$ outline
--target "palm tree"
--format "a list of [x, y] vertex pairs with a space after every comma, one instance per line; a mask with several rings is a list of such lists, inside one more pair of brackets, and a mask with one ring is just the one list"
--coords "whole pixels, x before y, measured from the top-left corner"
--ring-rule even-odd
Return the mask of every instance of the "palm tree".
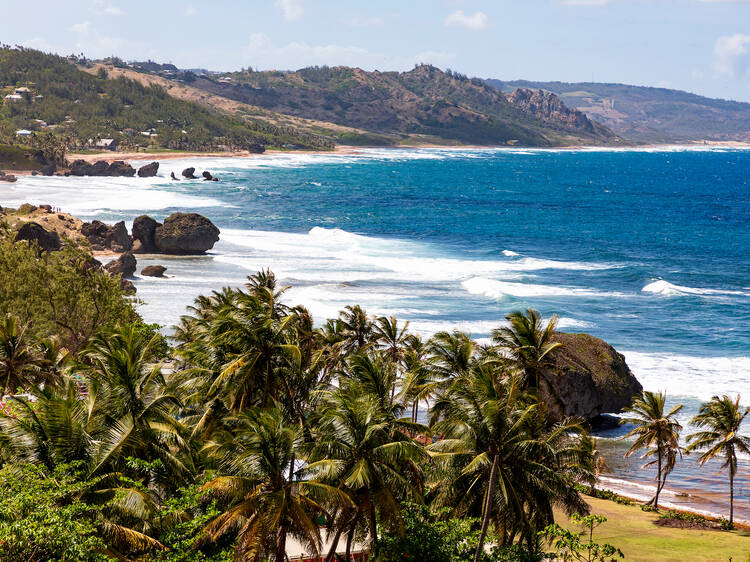
[[539, 312], [533, 309], [528, 309], [524, 312], [514, 311], [506, 316], [509, 326], [493, 330], [491, 334], [492, 340], [515, 361], [517, 365], [525, 374], [524, 384], [526, 388], [539, 389], [541, 373], [544, 368], [549, 365], [552, 352], [562, 345], [558, 342], [553, 341], [555, 331], [557, 324], [557, 316], [553, 315], [547, 325], [543, 325], [543, 319]]
[[734, 401], [727, 394], [721, 397], [715, 396], [707, 403], [702, 404], [697, 415], [690, 421], [691, 425], [704, 429], [688, 436], [687, 452], [698, 451], [703, 451], [699, 458], [700, 465], [705, 464], [708, 460], [721, 456], [725, 458], [722, 468], [728, 468], [730, 484], [730, 509], [729, 524], [733, 527], [734, 489], [734, 477], [737, 471], [737, 453], [750, 454], [750, 437], [739, 434], [742, 423], [750, 412], [750, 407], [742, 408], [739, 403], [740, 399], [739, 393]]
[[[585, 447], [580, 446], [580, 437], [585, 434], [579, 425], [568, 423], [556, 426], [549, 433], [542, 435], [536, 411], [538, 407], [521, 389], [517, 377], [510, 373], [498, 372], [495, 365], [486, 363], [477, 365], [436, 400], [431, 411], [434, 432], [446, 437], [427, 447], [438, 468], [434, 484], [439, 486], [437, 503], [453, 507], [455, 514], [481, 517], [481, 533], [474, 560], [480, 560], [490, 521], [494, 521], [494, 526], [503, 544], [511, 543], [517, 533], [531, 545], [536, 541], [537, 532], [553, 521], [552, 505], [560, 505], [568, 511], [587, 512], [586, 504], [575, 490], [573, 476], [566, 466], [585, 467]], [[579, 477], [586, 471], [580, 468], [575, 471]]]
[[322, 411], [317, 439], [312, 447], [308, 469], [324, 481], [345, 491], [352, 500], [357, 509], [347, 509], [340, 512], [337, 525], [346, 527], [349, 546], [361, 522], [366, 521], [371, 545], [377, 541], [377, 513], [382, 522], [389, 521], [401, 526], [399, 502], [406, 499], [420, 499], [422, 494], [420, 463], [428, 459], [425, 451], [407, 435], [394, 426], [394, 420], [383, 410], [381, 400], [377, 395], [364, 392], [359, 385], [350, 385], [326, 392], [321, 407]]
[[357, 351], [362, 351], [364, 348], [372, 343], [373, 329], [373, 325], [371, 320], [363, 309], [358, 305], [346, 306], [344, 310], [340, 313], [339, 321], [341, 322], [344, 339], [342, 344], [346, 352]]
[[631, 456], [636, 450], [647, 449], [642, 458], [653, 458], [642, 467], [657, 465], [656, 479], [657, 483], [655, 496], [647, 503], [658, 509], [659, 496], [666, 482], [666, 478], [674, 468], [677, 456], [682, 454], [682, 450], [679, 444], [679, 434], [682, 427], [674, 418], [683, 407], [683, 403], [673, 407], [668, 413], [664, 413], [665, 401], [666, 397], [665, 393], [656, 393], [644, 391], [641, 397], [636, 398], [631, 407], [623, 409], [629, 416], [621, 419], [620, 424], [630, 423], [635, 426], [624, 438], [637, 437], [625, 456]]
[[33, 381], [34, 376], [38, 369], [36, 364], [37, 354], [27, 332], [28, 324], [20, 325], [15, 316], [9, 314], [0, 321], [0, 379], [2, 383], [2, 392], [0, 398], [11, 392], [15, 392], [18, 387], [28, 387]]
[[321, 544], [316, 515], [326, 515], [324, 504], [329, 503], [351, 506], [349, 498], [335, 487], [304, 478], [305, 469], [295, 463], [302, 440], [302, 434], [298, 426], [286, 423], [279, 408], [263, 409], [254, 408], [238, 415], [239, 424], [230, 440], [222, 443], [210, 443], [206, 445], [220, 461], [222, 475], [209, 482], [203, 487], [228, 506], [224, 513], [209, 523], [204, 530], [206, 540], [215, 542], [227, 535], [237, 535], [236, 559], [255, 561], [264, 560], [266, 554], [271, 554], [276, 562], [284, 562], [286, 558], [286, 539], [291, 535], [300, 540], [315, 557], [319, 556]]

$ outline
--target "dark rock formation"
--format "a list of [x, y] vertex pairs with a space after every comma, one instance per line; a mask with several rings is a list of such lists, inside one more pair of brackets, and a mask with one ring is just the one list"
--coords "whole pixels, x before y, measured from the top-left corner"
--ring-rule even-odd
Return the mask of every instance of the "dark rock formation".
[[173, 170], [170, 175], [170, 178], [173, 180], [179, 181], [179, 180], [175, 175]]
[[558, 96], [551, 92], [540, 90], [535, 91], [527, 88], [520, 88], [507, 95], [508, 101], [523, 112], [534, 116], [551, 125], [593, 134], [598, 132], [593, 124], [584, 113], [576, 109], [569, 109]]
[[135, 273], [137, 265], [137, 261], [134, 255], [129, 252], [125, 252], [116, 259], [105, 265], [104, 268], [112, 276], [119, 274], [123, 277], [130, 277]]
[[54, 175], [54, 174], [57, 169], [56, 164], [53, 162], [50, 163], [42, 166], [40, 170], [41, 174], [46, 176], [50, 176]]
[[18, 230], [16, 234], [15, 241], [21, 241], [36, 242], [40, 249], [47, 252], [59, 250], [61, 247], [61, 242], [58, 234], [54, 231], [48, 231], [36, 222], [25, 222]]
[[247, 148], [248, 152], [252, 153], [261, 154], [265, 152], [265, 146], [261, 144], [253, 143], [247, 146], [249, 147]]
[[605, 341], [587, 334], [572, 334], [559, 332], [555, 334], [555, 340], [563, 345], [551, 353], [553, 365], [542, 373], [541, 381], [542, 395], [548, 407], [548, 415], [551, 420], [559, 420], [566, 416], [579, 416], [590, 420], [604, 413], [616, 413], [632, 403], [633, 397], [641, 393], [642, 387], [634, 376], [625, 362], [624, 357]]
[[205, 170], [202, 174], [204, 181], [219, 181], [219, 179], [215, 177], [213, 177], [211, 173]]
[[70, 164], [70, 174], [74, 176], [98, 176], [121, 177], [131, 177], [135, 175], [135, 169], [130, 165], [120, 160], [114, 161], [110, 164], [105, 161], [100, 161], [90, 164], [84, 160], [79, 159]]
[[135, 241], [134, 246], [134, 253], [153, 253], [158, 251], [155, 242], [155, 229], [162, 225], [152, 218], [146, 215], [141, 215], [133, 221], [132, 236]]
[[165, 220], [163, 225], [159, 226], [155, 229], [155, 243], [160, 252], [170, 254], [202, 254], [213, 246], [219, 239], [219, 230], [210, 220], [203, 216], [195, 213], [174, 213]]
[[4, 172], [0, 171], [0, 181], [12, 183], [17, 181], [17, 180], [16, 176], [12, 174], [8, 174]]
[[167, 269], [166, 267], [159, 265], [150, 265], [143, 268], [140, 274], [144, 276], [159, 277], [164, 277], [164, 273]]
[[88, 223], [83, 223], [81, 230], [82, 235], [86, 237], [91, 244], [93, 249], [99, 251], [108, 249], [117, 252], [124, 252], [132, 249], [132, 239], [128, 233], [123, 220], [112, 226], [110, 226], [97, 220]]
[[194, 175], [195, 169], [194, 167], [188, 167], [182, 171], [182, 176], [188, 179], [196, 179], [198, 178]]
[[139, 168], [137, 174], [140, 177], [152, 177], [156, 176], [159, 166], [159, 162], [154, 161]]
[[39, 209], [41, 209], [47, 212], [47, 213], [51, 213], [52, 212], [52, 208], [51, 205], [47, 204], [40, 204], [39, 207]]
[[121, 287], [124, 293], [131, 296], [136, 294], [137, 290], [135, 286], [132, 282], [125, 278], [121, 278]]

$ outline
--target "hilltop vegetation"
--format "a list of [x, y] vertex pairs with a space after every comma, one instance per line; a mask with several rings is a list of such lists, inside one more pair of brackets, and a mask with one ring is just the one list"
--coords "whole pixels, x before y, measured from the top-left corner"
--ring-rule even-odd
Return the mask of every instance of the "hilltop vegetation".
[[408, 72], [367, 72], [357, 68], [341, 67], [311, 67], [292, 72], [245, 70], [241, 72], [199, 76], [192, 82], [192, 86], [213, 94], [283, 113], [363, 129], [373, 134], [373, 140], [404, 139], [410, 136], [422, 136], [424, 142], [462, 143], [494, 145], [507, 144], [542, 146], [576, 143], [599, 144], [616, 140], [610, 131], [583, 118], [584, 123], [572, 124], [563, 120], [548, 120], [513, 104], [502, 94], [482, 81], [427, 65], [421, 65]]
[[750, 141], [750, 103], [709, 98], [677, 90], [619, 84], [593, 83], [538, 82], [521, 80], [505, 81], [492, 79], [485, 82], [505, 92], [510, 92], [518, 88], [542, 89], [557, 94], [570, 107], [576, 108], [610, 128], [616, 133], [630, 140], [644, 142], [682, 142], [700, 140], [731, 141]]
[[16, 88], [28, 88], [17, 101], [5, 100], [0, 110], [0, 140], [14, 140], [18, 129], [49, 131], [68, 140], [69, 145], [83, 146], [91, 139], [114, 138], [123, 146], [147, 146], [186, 150], [243, 149], [253, 145], [280, 146], [290, 144], [301, 147], [326, 149], [333, 147], [331, 142], [317, 136], [271, 125], [262, 121], [241, 120], [207, 108], [199, 104], [172, 97], [159, 85], [147, 85], [122, 77], [109, 80], [105, 70], [95, 75], [82, 71], [65, 58], [28, 49], [2, 48], [0, 52], [0, 92], [3, 96], [12, 94]]

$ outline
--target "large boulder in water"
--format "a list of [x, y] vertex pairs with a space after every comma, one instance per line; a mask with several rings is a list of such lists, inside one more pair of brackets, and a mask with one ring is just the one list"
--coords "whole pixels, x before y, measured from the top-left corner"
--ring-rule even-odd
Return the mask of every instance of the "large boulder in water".
[[188, 179], [196, 179], [198, 178], [194, 175], [195, 169], [194, 167], [188, 167], [182, 171], [182, 176]]
[[164, 273], [167, 269], [166, 267], [159, 265], [150, 265], [143, 268], [140, 274], [144, 276], [157, 277], [161, 277], [159, 278], [165, 277]]
[[219, 239], [219, 230], [210, 220], [203, 216], [195, 213], [174, 213], [165, 220], [163, 225], [159, 226], [155, 229], [155, 243], [159, 251], [168, 254], [202, 254], [213, 246]]
[[154, 161], [139, 168], [137, 174], [140, 177], [152, 177], [156, 176], [159, 166], [159, 162]]
[[134, 253], [154, 253], [158, 251], [155, 242], [155, 232], [157, 227], [162, 225], [148, 215], [141, 215], [134, 220], [132, 230], [132, 236], [134, 240]]
[[36, 242], [40, 249], [47, 252], [61, 249], [61, 242], [58, 234], [54, 231], [48, 231], [36, 222], [25, 222], [19, 229], [16, 234], [15, 240], [18, 241]]
[[108, 249], [117, 252], [122, 252], [129, 251], [132, 247], [132, 239], [128, 233], [123, 220], [111, 226], [97, 220], [87, 223], [82, 223], [81, 232], [91, 244], [93, 249], [99, 251]]
[[116, 259], [106, 264], [104, 268], [109, 274], [114, 276], [118, 274], [122, 277], [132, 277], [136, 270], [137, 265], [137, 261], [134, 255], [129, 252], [125, 252]]
[[106, 172], [106, 176], [123, 177], [133, 177], [136, 172], [134, 168], [129, 164], [121, 160], [117, 160], [112, 162], [109, 166]]
[[574, 334], [558, 332], [553, 339], [563, 345], [552, 352], [552, 364], [543, 374], [541, 383], [543, 400], [547, 405], [549, 419], [557, 421], [567, 416], [577, 416], [591, 420], [604, 413], [616, 413], [631, 405], [633, 398], [642, 392], [642, 387], [630, 370], [621, 354], [605, 341], [587, 334]]

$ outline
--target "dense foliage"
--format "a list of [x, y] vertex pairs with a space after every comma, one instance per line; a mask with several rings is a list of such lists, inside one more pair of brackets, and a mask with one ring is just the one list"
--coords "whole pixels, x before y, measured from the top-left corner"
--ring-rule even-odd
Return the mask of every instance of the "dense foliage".
[[[244, 121], [211, 111], [200, 104], [175, 98], [159, 86], [145, 86], [135, 81], [123, 78], [109, 79], [105, 71], [94, 75], [82, 70], [64, 58], [29, 49], [0, 48], [0, 94], [12, 94], [15, 88], [26, 87], [31, 91], [22, 95], [22, 101], [4, 103], [0, 108], [0, 141], [14, 141], [17, 129], [47, 131], [40, 121], [53, 128], [55, 136], [66, 138], [71, 146], [85, 146], [89, 139], [114, 138], [123, 146], [141, 146], [191, 150], [205, 150], [221, 148], [242, 149], [255, 144], [281, 146], [288, 143], [309, 148], [331, 148], [330, 142], [316, 136], [278, 127], [259, 120]], [[145, 137], [141, 132], [153, 132], [153, 136]]]

